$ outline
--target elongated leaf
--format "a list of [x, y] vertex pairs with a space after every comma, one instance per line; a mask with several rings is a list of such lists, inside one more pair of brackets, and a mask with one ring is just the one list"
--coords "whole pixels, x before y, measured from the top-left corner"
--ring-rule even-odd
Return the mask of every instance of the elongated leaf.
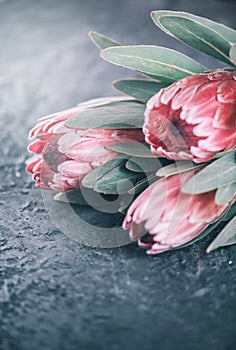
[[208, 247], [207, 249], [207, 253], [209, 253], [214, 250], [220, 247], [231, 245], [236, 243], [236, 215], [224, 228], [220, 233]]
[[154, 76], [162, 82], [169, 84], [174, 81], [195, 73], [200, 73], [207, 69], [206, 68], [190, 58], [181, 53], [164, 47], [156, 46], [132, 46], [112, 47], [101, 51], [102, 58], [114, 64], [142, 72]]
[[113, 96], [109, 97], [104, 97], [92, 99], [78, 104], [78, 107], [87, 108], [96, 108], [104, 106], [110, 106], [114, 105], [118, 106], [121, 104], [129, 102], [134, 102], [135, 100], [135, 99], [131, 97], [117, 96]]
[[125, 103], [111, 106], [104, 106], [96, 108], [84, 110], [79, 113], [68, 120], [65, 124], [69, 127], [81, 129], [97, 128], [112, 129], [142, 128], [144, 120], [144, 114], [145, 106], [141, 104], [137, 103]]
[[144, 191], [144, 190], [157, 180], [157, 178], [155, 174], [151, 174], [153, 175], [148, 176], [136, 183], [134, 187], [133, 187], [127, 192], [130, 194], [137, 195]]
[[126, 215], [128, 210], [129, 206], [125, 205], [123, 206], [122, 206], [119, 208], [119, 212], [124, 215]]
[[56, 201], [67, 202], [67, 203], [83, 205], [88, 205], [87, 201], [85, 199], [80, 190], [74, 190], [66, 193], [60, 192], [55, 194], [54, 198]]
[[[135, 99], [131, 97], [117, 96], [113, 96], [111, 97], [104, 97], [92, 99], [82, 102], [78, 104], [76, 108], [78, 109], [77, 107], [81, 107], [81, 109], [85, 109], [96, 108], [103, 106], [109, 106], [123, 104], [121, 103], [133, 102], [136, 100]], [[68, 110], [64, 111], [62, 111], [58, 113], [54, 113], [41, 118], [39, 118], [39, 121], [55, 118], [58, 114], [67, 113], [68, 113]], [[73, 108], [72, 107], [71, 111], [75, 109]]]
[[152, 17], [154, 21], [162, 30], [189, 45], [203, 52], [227, 63], [231, 63], [229, 56], [229, 52], [233, 42], [236, 42], [236, 31], [228, 27], [205, 18], [182, 12], [168, 11], [152, 11]]
[[182, 191], [186, 193], [190, 193], [195, 194], [202, 193], [217, 189], [219, 187], [227, 185], [235, 182], [236, 176], [236, 171], [235, 152], [231, 152], [214, 161], [204, 168], [198, 173], [194, 176], [183, 186]]
[[222, 204], [228, 203], [232, 200], [236, 193], [236, 182], [235, 182], [228, 185], [220, 187], [217, 189], [215, 199], [217, 204], [221, 205]]
[[224, 215], [222, 220], [224, 221], [228, 221], [232, 219], [236, 214], [236, 202], [229, 207]]
[[236, 31], [233, 29], [223, 24], [214, 21], [207, 18], [194, 15], [190, 13], [179, 11], [175, 11], [162, 10], [158, 11], [154, 11], [150, 14], [155, 24], [157, 25], [168, 34], [172, 35], [169, 31], [160, 24], [160, 20], [158, 20], [162, 17], [175, 17], [177, 16], [182, 18], [186, 18], [195, 22], [203, 25], [213, 30], [217, 33], [221, 35], [230, 42], [232, 43], [236, 41]]
[[144, 174], [131, 172], [124, 167], [126, 166], [120, 166], [115, 168], [98, 180], [93, 190], [107, 194], [126, 194], [129, 190], [129, 189], [133, 187], [136, 182], [140, 180], [144, 177]]
[[120, 46], [121, 44], [115, 40], [108, 37], [104, 35], [97, 32], [91, 31], [89, 32], [89, 36], [92, 42], [100, 49], [104, 49], [110, 47], [116, 46]]
[[222, 157], [223, 156], [232, 152], [232, 150], [226, 150], [228, 151], [223, 151], [215, 154], [214, 157], [214, 159], [217, 159]]
[[145, 174], [141, 173], [137, 173], [130, 171], [124, 166], [127, 161], [127, 157], [120, 156], [116, 158], [97, 168], [90, 172], [82, 181], [83, 186], [94, 190], [97, 192], [108, 194], [126, 194], [129, 189], [133, 187], [135, 183], [145, 177]]
[[159, 169], [156, 174], [159, 177], [167, 177], [180, 173], [194, 169], [198, 168], [203, 165], [197, 165], [190, 161], [186, 160], [187, 161], [176, 161], [173, 163]]
[[128, 155], [128, 156], [139, 157], [153, 158], [157, 158], [156, 156], [151, 153], [150, 149], [147, 145], [147, 144], [136, 142], [124, 143], [108, 146], [106, 148], [120, 153]]
[[[100, 49], [105, 49], [110, 47], [119, 46], [123, 46], [122, 44], [108, 37], [96, 32], [89, 32], [89, 36], [93, 43]], [[156, 77], [151, 75], [147, 74], [137, 71], [137, 73], [139, 73], [142, 75], [153, 78], [153, 79], [157, 79]]]
[[115, 168], [124, 165], [127, 161], [127, 157], [123, 156], [118, 156], [110, 161], [98, 167], [91, 171], [83, 178], [82, 182], [83, 186], [87, 188], [94, 189], [95, 186], [97, 181], [103, 177], [103, 176], [111, 171]]
[[113, 82], [113, 86], [120, 91], [139, 100], [143, 102], [147, 102], [150, 98], [163, 88], [167, 86], [167, 84], [155, 82], [156, 81], [137, 79], [124, 79], [122, 80], [118, 80]]
[[99, 175], [100, 167], [98, 167], [88, 173], [82, 180], [82, 185], [87, 188], [94, 189], [97, 179], [98, 181]]
[[235, 44], [231, 47], [230, 54], [230, 59], [232, 63], [236, 66], [236, 44]]
[[[94, 191], [89, 189], [84, 188], [81, 190], [82, 189], [75, 190], [65, 193], [60, 192], [55, 195], [54, 199], [58, 201], [65, 202], [73, 204], [84, 205], [92, 204], [94, 207], [98, 207], [101, 205], [100, 194], [99, 194]], [[114, 201], [117, 197], [117, 195], [103, 195], [103, 197], [101, 197], [107, 201]]]
[[158, 168], [159, 168], [162, 166], [158, 158], [145, 158], [137, 157], [133, 157], [129, 159], [125, 165], [127, 169], [136, 172], [143, 172], [145, 173], [156, 172]]

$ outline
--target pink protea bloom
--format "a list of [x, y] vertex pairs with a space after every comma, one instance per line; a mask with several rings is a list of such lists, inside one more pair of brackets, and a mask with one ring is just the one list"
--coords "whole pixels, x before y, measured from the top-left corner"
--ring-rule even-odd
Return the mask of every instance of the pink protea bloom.
[[130, 229], [130, 238], [138, 241], [139, 246], [148, 249], [147, 254], [155, 254], [163, 252], [182, 245], [190, 241], [196, 237], [213, 222], [223, 215], [229, 204], [217, 205], [215, 201], [215, 191], [194, 195], [184, 194], [180, 189], [193, 175], [194, 171], [189, 171], [184, 173], [171, 176], [167, 178], [162, 178], [158, 180], [140, 194], [129, 208], [123, 224], [124, 229]]
[[145, 122], [143, 130], [145, 136], [146, 142], [150, 144], [152, 152], [157, 155], [171, 159], [192, 159], [195, 163], [204, 162], [212, 159], [218, 153], [224, 151], [233, 149], [236, 145], [236, 69], [225, 69], [217, 69], [184, 78], [163, 89], [155, 95], [148, 101], [145, 116]]
[[116, 152], [106, 149], [107, 146], [119, 143], [136, 141], [137, 142], [144, 142], [144, 137], [141, 129], [75, 129], [67, 127], [64, 123], [71, 117], [92, 106], [92, 103], [78, 105], [74, 108], [42, 118], [40, 122], [29, 132], [29, 139], [36, 139], [29, 145], [28, 150], [35, 155], [27, 161], [27, 170], [31, 173], [37, 187], [45, 189], [51, 189], [66, 192], [80, 187], [83, 177], [95, 168], [106, 163], [118, 155]]

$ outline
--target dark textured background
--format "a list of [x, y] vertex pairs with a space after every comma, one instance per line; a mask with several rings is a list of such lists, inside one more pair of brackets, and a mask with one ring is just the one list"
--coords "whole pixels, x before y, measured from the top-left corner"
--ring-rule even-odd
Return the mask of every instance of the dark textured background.
[[209, 237], [189, 248], [152, 257], [148, 256], [134, 244], [119, 248], [106, 250], [90, 248], [75, 243], [58, 230], [45, 210], [40, 191], [35, 189], [30, 177], [24, 170], [24, 162], [27, 157], [27, 133], [39, 116], [70, 107], [85, 99], [115, 94], [111, 87], [111, 80], [121, 77], [130, 76], [128, 71], [110, 65], [99, 58], [97, 50], [88, 39], [87, 32], [94, 29], [128, 44], [160, 44], [181, 50], [210, 67], [216, 67], [219, 63], [184, 46], [162, 33], [149, 19], [149, 12], [154, 9], [170, 9], [183, 10], [210, 17], [234, 27], [236, 8], [235, 2], [211, 0], [203, 1], [175, 0], [144, 1], [138, 0], [88, 0], [84, 1], [40, 0], [0, 1], [0, 139], [0, 233], [1, 237], [0, 274], [0, 350], [55, 350], [106, 349], [211, 350], [236, 350], [236, 261], [235, 257], [236, 247], [216, 251], [208, 256], [205, 252]]

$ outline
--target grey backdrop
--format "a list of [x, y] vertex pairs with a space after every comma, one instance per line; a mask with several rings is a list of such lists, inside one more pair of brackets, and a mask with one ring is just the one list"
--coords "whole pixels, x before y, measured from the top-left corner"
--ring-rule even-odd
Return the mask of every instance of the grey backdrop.
[[70, 107], [83, 100], [96, 97], [116, 94], [111, 87], [111, 81], [115, 78], [133, 76], [128, 71], [110, 65], [99, 58], [98, 52], [86, 36], [89, 30], [99, 31], [127, 44], [155, 44], [167, 46], [183, 51], [211, 68], [223, 65], [182, 45], [161, 32], [149, 19], [149, 12], [154, 9], [171, 9], [188, 11], [207, 16], [234, 27], [236, 6], [233, 1], [145, 0], [90, 0], [82, 1], [40, 0], [0, 1], [0, 140], [0, 237], [0, 350], [13, 350], [143, 349], [173, 350], [232, 350], [236, 348], [235, 324], [236, 320], [236, 247], [216, 251], [208, 256], [205, 251], [209, 238], [182, 250], [151, 257], [134, 244], [119, 248], [105, 250], [86, 247], [75, 243], [57, 229], [45, 209], [40, 191], [35, 189], [30, 177], [24, 170], [24, 162], [28, 155], [26, 151], [28, 131], [40, 116]]

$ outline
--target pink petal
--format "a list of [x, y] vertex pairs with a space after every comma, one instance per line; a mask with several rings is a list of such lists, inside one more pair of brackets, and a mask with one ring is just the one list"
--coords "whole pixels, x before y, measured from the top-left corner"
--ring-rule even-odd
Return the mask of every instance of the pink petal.
[[65, 176], [70, 178], [79, 177], [83, 176], [92, 170], [92, 168], [89, 163], [83, 163], [71, 160], [72, 161], [66, 161], [59, 165], [58, 170], [61, 174]]
[[234, 81], [229, 82], [229, 81], [225, 82], [224, 82], [219, 85], [217, 93], [217, 97], [218, 101], [224, 103], [231, 104], [231, 103], [235, 105], [236, 103], [236, 92], [235, 85]]
[[216, 128], [226, 129], [236, 128], [236, 104], [234, 103], [235, 104], [230, 103], [226, 104], [220, 103], [214, 116], [213, 125]]
[[173, 98], [172, 102], [171, 103], [171, 107], [175, 110], [179, 109], [180, 108], [187, 103], [187, 105], [190, 99], [189, 96], [194, 95], [197, 89], [197, 85], [196, 87], [189, 86], [184, 89], [182, 89], [177, 93], [176, 94]]

